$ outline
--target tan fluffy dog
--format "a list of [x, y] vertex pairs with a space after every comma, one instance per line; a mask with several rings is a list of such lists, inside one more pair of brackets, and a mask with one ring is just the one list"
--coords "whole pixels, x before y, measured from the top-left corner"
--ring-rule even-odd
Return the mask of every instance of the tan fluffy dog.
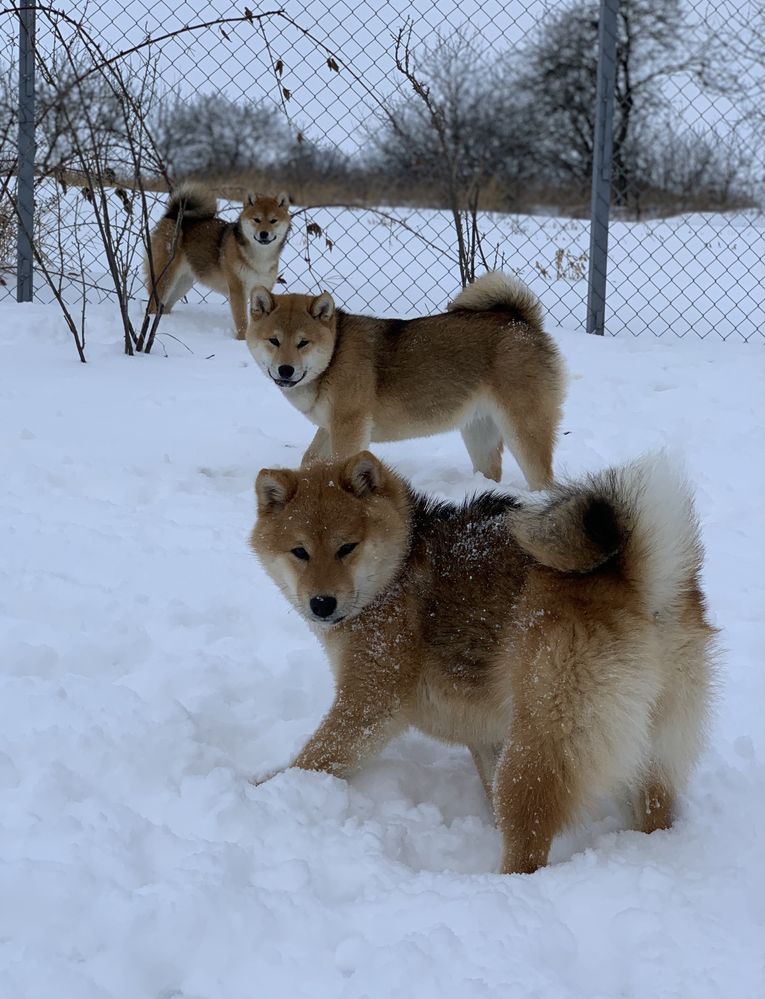
[[408, 726], [470, 748], [504, 838], [502, 872], [529, 872], [546, 863], [552, 837], [577, 817], [599, 792], [630, 791], [636, 828], [647, 832], [670, 825], [675, 800], [700, 752], [709, 707], [714, 632], [707, 622], [699, 581], [701, 551], [691, 498], [684, 483], [662, 458], [647, 459], [555, 490], [528, 505], [502, 494], [484, 494], [458, 507], [429, 501], [367, 452], [351, 459], [294, 470], [263, 470], [257, 480], [259, 516], [250, 543], [287, 598], [315, 628], [329, 656], [337, 687], [333, 706], [292, 765], [344, 777], [362, 764]]
[[503, 442], [513, 454], [533, 490], [552, 483], [552, 462], [564, 390], [563, 366], [553, 340], [543, 331], [540, 304], [531, 291], [520, 281], [494, 271], [462, 291], [444, 314], [411, 320], [380, 319], [338, 312], [328, 292], [316, 297], [294, 294], [273, 296], [265, 289], [255, 289], [246, 341], [256, 361], [295, 406], [320, 428], [303, 461], [350, 455], [368, 446], [371, 441], [398, 440], [459, 428], [475, 469], [498, 482], [501, 476]]
[[198, 282], [228, 297], [238, 340], [244, 339], [252, 291], [257, 286], [273, 287], [278, 275], [278, 264], [291, 224], [288, 197], [283, 193], [276, 197], [248, 194], [238, 220], [231, 223], [217, 217], [217, 198], [201, 184], [188, 182], [179, 186], [169, 200], [165, 214], [153, 231], [151, 238], [151, 261], [148, 254], [145, 260], [146, 285], [149, 296], [149, 312], [155, 313], [161, 303], [165, 313]]

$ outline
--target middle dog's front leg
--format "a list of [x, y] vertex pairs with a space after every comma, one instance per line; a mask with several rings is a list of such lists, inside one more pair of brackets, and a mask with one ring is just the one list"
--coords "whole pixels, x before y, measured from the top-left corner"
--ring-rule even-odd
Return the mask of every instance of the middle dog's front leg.
[[328, 773], [338, 777], [344, 777], [380, 751], [388, 741], [405, 728], [399, 699], [391, 692], [373, 686], [360, 690], [357, 685], [340, 685], [333, 704], [317, 730], [292, 763], [294, 767]]
[[331, 453], [329, 432], [323, 427], [319, 427], [314, 437], [305, 452], [301, 464], [301, 468], [305, 467], [315, 462], [329, 459]]
[[331, 455], [339, 457], [349, 457], [369, 448], [374, 423], [370, 414], [356, 411], [333, 415], [329, 429], [330, 447]]

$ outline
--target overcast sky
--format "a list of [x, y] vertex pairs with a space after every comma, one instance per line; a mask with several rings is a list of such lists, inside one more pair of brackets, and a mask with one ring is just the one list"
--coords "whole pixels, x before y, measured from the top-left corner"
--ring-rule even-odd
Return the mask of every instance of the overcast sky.
[[[386, 0], [382, 2], [343, 0], [283, 0], [284, 12], [353, 68], [334, 73], [326, 66], [327, 53], [285, 21], [274, 17], [263, 25], [271, 48], [270, 56], [261, 30], [248, 24], [227, 28], [228, 41], [217, 28], [180, 36], [153, 47], [163, 83], [187, 95], [196, 90], [223, 92], [235, 99], [278, 99], [273, 60], [283, 60], [282, 85], [292, 92], [286, 106], [295, 124], [313, 138], [325, 138], [351, 152], [363, 143], [365, 130], [376, 110], [376, 101], [388, 98], [400, 81], [393, 62], [393, 35], [410, 18], [413, 25], [412, 44], [415, 48], [433, 42], [439, 34], [463, 33], [477, 39], [476, 73], [482, 72], [484, 55], [488, 61], [525, 43], [549, 8], [561, 5], [561, 0]], [[244, 7], [218, 0], [213, 3], [167, 3], [154, 0], [92, 0], [88, 3], [63, 3], [59, 7], [88, 24], [106, 50], [113, 52], [140, 43], [143, 39], [196, 22], [240, 14]], [[703, 119], [719, 133], [740, 114], [736, 102], [700, 94], [695, 85], [680, 75], [666, 85], [676, 107], [690, 125]], [[720, 0], [697, 0], [693, 9], [703, 14], [713, 10], [716, 23], [727, 30], [735, 19], [745, 26], [757, 4]], [[50, 44], [50, 33], [41, 14], [39, 32], [41, 45]], [[252, 6], [254, 12], [279, 9], [276, 4]]]

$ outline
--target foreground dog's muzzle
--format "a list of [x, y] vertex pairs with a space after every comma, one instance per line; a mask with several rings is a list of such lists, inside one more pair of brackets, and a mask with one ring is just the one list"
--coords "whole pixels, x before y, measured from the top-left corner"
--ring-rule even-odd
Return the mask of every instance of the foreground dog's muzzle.
[[333, 625], [345, 619], [346, 614], [338, 614], [338, 606], [336, 598], [330, 595], [319, 595], [312, 597], [309, 601], [309, 605], [313, 622], [329, 625]]
[[265, 235], [265, 236], [261, 234], [255, 237], [257, 242], [262, 245], [268, 245], [276, 240], [276, 235], [272, 236]]

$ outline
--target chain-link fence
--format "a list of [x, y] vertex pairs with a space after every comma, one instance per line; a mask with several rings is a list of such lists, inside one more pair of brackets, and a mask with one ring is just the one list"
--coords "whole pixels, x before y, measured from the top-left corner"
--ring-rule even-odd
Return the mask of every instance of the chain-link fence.
[[[84, 6], [35, 7], [35, 296], [70, 295], [72, 286], [91, 299], [112, 296], [116, 272], [130, 300], [146, 299], [141, 276], [144, 220], [158, 220], [168, 184], [190, 175], [204, 178], [221, 197], [224, 217], [236, 218], [237, 202], [249, 190], [290, 191], [294, 205], [293, 230], [280, 264], [286, 290], [329, 289], [346, 309], [404, 316], [439, 309], [472, 274], [497, 266], [516, 272], [540, 294], [551, 323], [585, 329], [591, 262], [591, 203], [593, 170], [609, 211], [605, 331], [760, 339], [763, 335], [764, 223], [760, 212], [762, 89], [765, 84], [765, 18], [759, 6], [696, 0], [605, 0], [615, 15], [610, 169], [597, 169], [597, 87], [604, 63], [599, 0], [463, 2], [307, 0], [250, 9], [219, 1], [205, 5], [102, 1]], [[0, 112], [2, 182], [0, 212], [0, 293], [15, 294], [18, 216], [18, 60], [14, 58], [22, 8], [10, 6], [3, 11]]]

